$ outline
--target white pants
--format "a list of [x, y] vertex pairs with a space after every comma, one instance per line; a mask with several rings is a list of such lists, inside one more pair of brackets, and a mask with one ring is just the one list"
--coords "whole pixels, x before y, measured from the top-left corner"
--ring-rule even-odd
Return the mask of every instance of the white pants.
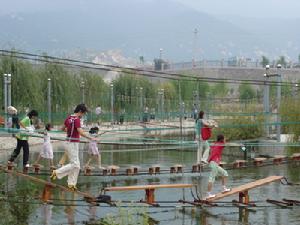
[[205, 161], [207, 162], [209, 155], [210, 151], [210, 147], [208, 141], [206, 140], [198, 140], [197, 143], [198, 147], [197, 152], [197, 163], [200, 163], [201, 161]]
[[74, 185], [76, 186], [79, 173], [80, 169], [79, 152], [79, 142], [65, 142], [65, 152], [67, 153], [69, 161], [69, 163], [62, 167], [56, 170], [56, 174], [58, 179], [60, 179], [66, 176], [68, 176], [68, 180], [67, 181], [68, 185]]

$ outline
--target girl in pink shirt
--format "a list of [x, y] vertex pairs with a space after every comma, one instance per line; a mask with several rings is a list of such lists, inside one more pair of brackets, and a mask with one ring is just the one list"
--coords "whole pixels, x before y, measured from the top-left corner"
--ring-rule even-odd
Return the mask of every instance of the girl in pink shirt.
[[226, 185], [228, 174], [226, 170], [219, 166], [222, 157], [222, 153], [225, 146], [225, 140], [224, 135], [220, 134], [217, 137], [217, 142], [214, 143], [211, 147], [211, 152], [208, 160], [211, 171], [209, 177], [208, 186], [208, 190], [206, 199], [212, 198], [216, 195], [211, 193], [214, 181], [217, 176], [222, 176], [223, 193], [226, 192], [230, 191], [230, 189], [226, 187]]

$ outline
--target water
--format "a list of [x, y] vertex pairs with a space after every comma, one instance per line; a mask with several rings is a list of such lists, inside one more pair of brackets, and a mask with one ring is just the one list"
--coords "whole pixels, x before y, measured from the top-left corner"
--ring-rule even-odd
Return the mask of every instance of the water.
[[[275, 182], [249, 191], [250, 201], [257, 201], [258, 207], [249, 210], [245, 210], [234, 207], [229, 202], [234, 199], [238, 201], [238, 194], [221, 200], [227, 203], [219, 203], [220, 207], [210, 207], [198, 208], [186, 205], [171, 203], [161, 205], [167, 207], [144, 207], [140, 204], [130, 203], [131, 207], [124, 207], [124, 203], [116, 207], [111, 207], [101, 203], [101, 207], [88, 205], [80, 196], [53, 189], [53, 205], [41, 204], [39, 197], [42, 193], [43, 185], [35, 183], [14, 175], [0, 173], [1, 195], [0, 211], [2, 215], [1, 224], [82, 224], [106, 217], [106, 224], [113, 224], [113, 222], [120, 224], [170, 224], [175, 225], [187, 224], [191, 225], [210, 224], [300, 224], [300, 205], [289, 208], [282, 208], [273, 206], [265, 201], [267, 198], [279, 200], [283, 198], [300, 200], [299, 186], [288, 186]], [[196, 184], [200, 194], [204, 195], [206, 191], [208, 172], [203, 172], [200, 174], [178, 174], [144, 175], [130, 177], [122, 176], [114, 177], [80, 176], [78, 182], [78, 188], [82, 191], [91, 193], [97, 196], [105, 186], [120, 186], [149, 184], [190, 183]], [[181, 149], [177, 150], [152, 150], [108, 152], [104, 151], [102, 155], [102, 161], [104, 165], [114, 164], [126, 169], [129, 165], [137, 165], [145, 169], [154, 164], [160, 164], [162, 169], [168, 169], [171, 165], [180, 163], [189, 169], [195, 161], [196, 153], [195, 149]], [[300, 183], [299, 165], [284, 164], [280, 165], [236, 170], [229, 170], [228, 186], [235, 187], [262, 178], [273, 175], [281, 175], [287, 177], [290, 182]], [[156, 189], [155, 196], [156, 201], [177, 201], [184, 196], [186, 200], [193, 201], [190, 190], [174, 189]], [[132, 191], [128, 192], [107, 192], [113, 200], [138, 201], [144, 198], [144, 191]], [[31, 162], [36, 158], [39, 147], [31, 147]], [[60, 147], [54, 144], [56, 162], [62, 154]], [[219, 192], [221, 188], [220, 180], [217, 180], [214, 186], [214, 192]], [[55, 182], [66, 186], [66, 179]], [[82, 150], [81, 156], [84, 162], [87, 156]], [[225, 161], [232, 162], [233, 158], [225, 157]], [[37, 176], [46, 180], [49, 176]], [[146, 217], [140, 217], [143, 213]]]

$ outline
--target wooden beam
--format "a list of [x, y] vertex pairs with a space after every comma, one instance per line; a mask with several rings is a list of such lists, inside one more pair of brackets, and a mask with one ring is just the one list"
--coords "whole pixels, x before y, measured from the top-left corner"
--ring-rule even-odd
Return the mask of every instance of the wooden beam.
[[254, 188], [276, 181], [280, 180], [284, 177], [282, 176], [270, 176], [268, 177], [263, 179], [257, 180], [253, 182], [249, 183], [243, 185], [232, 189], [231, 191], [223, 193], [218, 193], [215, 197], [207, 199], [206, 200], [210, 202], [227, 197], [228, 196], [238, 193], [247, 191]]
[[112, 187], [108, 187], [103, 190], [107, 191], [125, 191], [142, 190], [150, 189], [165, 188], [187, 188], [195, 186], [194, 184], [159, 184], [157, 185], [146, 185], [130, 186], [126, 186]]
[[58, 188], [62, 190], [62, 191], [71, 192], [82, 196], [90, 202], [95, 201], [96, 201], [96, 198], [93, 196], [91, 194], [79, 191], [74, 191], [62, 185], [61, 185], [40, 179], [36, 177], [31, 176], [27, 174], [22, 173], [17, 171], [13, 171], [1, 168], [0, 169], [1, 170], [2, 170], [5, 172], [19, 176], [35, 182], [38, 183], [43, 184], [47, 186], [49, 191], [50, 186], [52, 188]]

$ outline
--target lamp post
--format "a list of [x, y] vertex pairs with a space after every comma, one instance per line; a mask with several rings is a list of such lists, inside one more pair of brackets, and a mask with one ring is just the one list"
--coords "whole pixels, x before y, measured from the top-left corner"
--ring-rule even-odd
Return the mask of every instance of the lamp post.
[[85, 82], [83, 81], [81, 81], [80, 86], [82, 93], [82, 103], [85, 103]]
[[263, 101], [265, 117], [265, 122], [266, 124], [265, 129], [266, 135], [268, 138], [269, 134], [269, 127], [268, 122], [269, 106], [269, 83], [268, 85], [269, 72], [270, 66], [268, 65], [267, 64], [265, 68], [266, 72], [264, 75], [265, 79], [264, 86], [264, 96]]
[[[281, 76], [281, 64], [278, 64], [277, 67], [277, 73], [273, 74], [270, 74], [269, 71], [269, 65], [266, 65], [266, 72], [264, 75], [266, 79], [267, 82], [269, 77], [277, 77], [277, 91], [276, 95], [277, 105], [277, 114], [276, 119], [277, 123], [276, 128], [276, 138], [279, 143], [280, 141], [281, 132], [281, 128], [280, 121], [281, 123], [280, 115], [280, 111], [279, 113], [281, 101], [281, 81], [282, 83]], [[269, 85], [266, 81], [265, 83], [264, 103], [264, 105], [265, 113], [268, 114], [269, 112], [270, 107], [269, 106]], [[269, 127], [267, 124], [267, 136], [269, 136]]]
[[143, 87], [140, 87], [140, 108], [142, 112], [143, 109]]
[[8, 78], [7, 74], [4, 74], [4, 83], [3, 81], [4, 85], [4, 107], [5, 119], [4, 123], [6, 124], [4, 125], [6, 129], [7, 125], [7, 109], [8, 105], [7, 96], [7, 76]]
[[196, 57], [197, 43], [197, 36], [198, 32], [197, 28], [195, 28], [194, 33], [194, 37], [193, 52], [192, 65], [193, 69], [196, 65]]
[[281, 81], [282, 83], [281, 76], [281, 68], [282, 68], [281, 64], [278, 64], [277, 67], [277, 128], [276, 137], [278, 142], [280, 142], [281, 132], [281, 127], [280, 122], [281, 124], [280, 112], [281, 96]]
[[110, 85], [111, 91], [111, 124], [115, 123], [114, 122], [114, 89], [113, 91], [114, 86], [112, 82]]
[[161, 71], [163, 71], [163, 63], [162, 56], [163, 50], [161, 47], [159, 50], [160, 52], [159, 57], [160, 61]]
[[52, 79], [48, 78], [48, 93], [47, 97], [48, 103], [48, 122], [51, 123], [51, 80]]
[[7, 102], [8, 106], [11, 106], [12, 105], [11, 98], [11, 74], [7, 74]]

